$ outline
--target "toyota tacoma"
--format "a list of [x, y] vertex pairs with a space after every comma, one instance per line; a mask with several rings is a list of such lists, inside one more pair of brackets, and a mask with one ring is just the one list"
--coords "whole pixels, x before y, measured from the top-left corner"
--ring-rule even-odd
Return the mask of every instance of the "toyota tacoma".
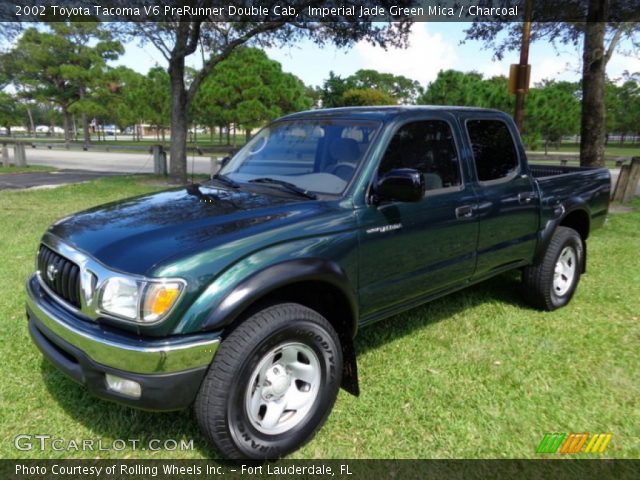
[[280, 458], [310, 440], [329, 415], [341, 387], [357, 396], [359, 391], [354, 340], [359, 328], [510, 270], [521, 270], [524, 298], [538, 309], [553, 310], [568, 304], [586, 267], [588, 235], [606, 221], [611, 180], [607, 169], [529, 165], [512, 118], [498, 111], [455, 107], [365, 107], [309, 111], [286, 116], [262, 129], [208, 181], [102, 205], [59, 220], [45, 232], [38, 249], [35, 272], [27, 281], [27, 317], [31, 337], [50, 362], [98, 396], [148, 410], [171, 410], [192, 407], [204, 433], [226, 458]]

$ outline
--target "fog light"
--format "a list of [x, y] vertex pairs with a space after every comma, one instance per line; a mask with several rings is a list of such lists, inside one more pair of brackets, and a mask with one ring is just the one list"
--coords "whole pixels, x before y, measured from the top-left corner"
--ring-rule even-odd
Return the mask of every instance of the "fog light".
[[133, 398], [141, 398], [141, 385], [137, 382], [119, 377], [111, 374], [105, 374], [108, 389], [114, 391]]

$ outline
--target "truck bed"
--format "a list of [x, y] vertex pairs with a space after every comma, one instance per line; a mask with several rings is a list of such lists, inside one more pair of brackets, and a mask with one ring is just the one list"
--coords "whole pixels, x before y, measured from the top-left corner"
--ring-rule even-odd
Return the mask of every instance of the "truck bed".
[[533, 164], [529, 164], [530, 171], [534, 178], [543, 178], [585, 172], [590, 172], [601, 169], [599, 167], [584, 167], [564, 166]]

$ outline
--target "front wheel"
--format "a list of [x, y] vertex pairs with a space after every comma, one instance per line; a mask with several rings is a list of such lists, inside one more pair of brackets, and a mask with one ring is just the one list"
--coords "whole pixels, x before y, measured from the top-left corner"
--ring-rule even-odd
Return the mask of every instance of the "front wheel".
[[569, 303], [578, 285], [583, 268], [584, 256], [584, 245], [581, 237], [575, 230], [565, 227], [558, 227], [551, 240], [543, 257], [537, 264], [529, 266], [524, 269], [522, 278], [525, 297], [531, 305], [544, 310], [554, 310]]
[[333, 406], [341, 383], [342, 354], [338, 337], [334, 329], [325, 318], [313, 310], [298, 304], [288, 303], [270, 307], [253, 315], [242, 323], [222, 343], [204, 380], [195, 403], [195, 415], [204, 433], [228, 459], [254, 459], [279, 458], [297, 449], [312, 438], [325, 421]]

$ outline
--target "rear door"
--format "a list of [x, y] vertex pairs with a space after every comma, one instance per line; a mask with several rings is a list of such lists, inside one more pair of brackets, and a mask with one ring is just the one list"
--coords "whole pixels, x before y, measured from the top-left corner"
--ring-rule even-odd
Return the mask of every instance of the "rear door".
[[425, 196], [418, 202], [388, 202], [377, 205], [371, 204], [359, 210], [360, 268], [359, 280], [360, 288], [361, 314], [366, 323], [368, 317], [384, 316], [385, 311], [419, 302], [421, 298], [464, 281], [472, 275], [475, 264], [475, 253], [478, 229], [477, 221], [471, 214], [472, 207], [476, 201], [473, 189], [468, 187], [463, 180], [462, 163], [458, 147], [459, 142], [449, 122], [441, 119], [410, 120], [396, 128], [378, 167], [377, 176], [395, 168], [412, 168], [421, 171], [425, 177], [427, 189]]
[[532, 178], [526, 168], [524, 160], [524, 152], [517, 141], [518, 135], [512, 123], [499, 114], [476, 114], [465, 119], [464, 124], [472, 155], [472, 162], [476, 176], [474, 184], [477, 193], [478, 203], [474, 213], [479, 221], [479, 229], [476, 272], [474, 278], [492, 274], [497, 270], [510, 268], [519, 264], [525, 264], [531, 261], [535, 247], [539, 225], [539, 201]]

